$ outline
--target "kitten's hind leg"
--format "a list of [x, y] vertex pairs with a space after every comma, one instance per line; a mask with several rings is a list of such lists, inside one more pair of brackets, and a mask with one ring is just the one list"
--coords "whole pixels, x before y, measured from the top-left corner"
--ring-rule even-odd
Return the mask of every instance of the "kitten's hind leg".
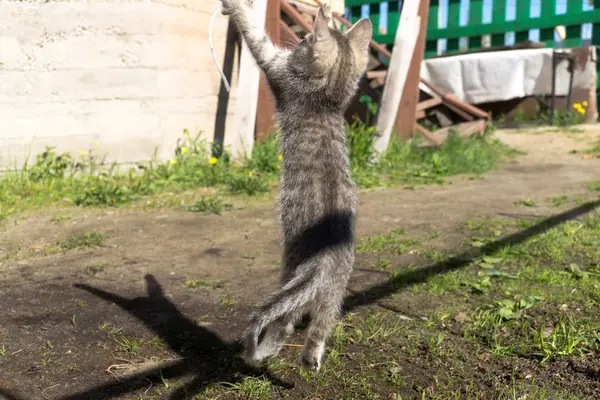
[[324, 357], [326, 341], [330, 335], [337, 321], [339, 314], [339, 302], [328, 298], [328, 301], [320, 304], [317, 299], [315, 306], [311, 312], [311, 321], [308, 330], [305, 342], [300, 358], [300, 363], [305, 369], [319, 371]]

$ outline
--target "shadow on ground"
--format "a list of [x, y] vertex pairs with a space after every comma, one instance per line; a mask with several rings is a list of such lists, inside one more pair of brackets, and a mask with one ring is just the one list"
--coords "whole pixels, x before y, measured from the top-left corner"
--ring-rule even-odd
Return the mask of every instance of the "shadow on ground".
[[[165, 296], [161, 286], [152, 275], [146, 275], [148, 296], [129, 299], [85, 284], [75, 286], [102, 299], [116, 304], [152, 329], [170, 348], [181, 356], [180, 360], [159, 366], [152, 370], [112, 383], [101, 385], [82, 392], [59, 398], [62, 400], [109, 399], [147, 387], [149, 382], [155, 383], [160, 382], [161, 377], [166, 379], [189, 378], [187, 383], [170, 394], [169, 400], [189, 399], [212, 383], [223, 382], [235, 383], [248, 376], [265, 377], [278, 386], [291, 389], [292, 385], [277, 378], [264, 369], [256, 368], [245, 363], [238, 357], [242, 346], [236, 342], [226, 342], [213, 332], [197, 325], [194, 321], [184, 316]], [[506, 246], [518, 244], [530, 238], [543, 233], [567, 221], [582, 217], [600, 207], [600, 201], [594, 201], [549, 218], [531, 227], [489, 244], [475, 251], [464, 253], [444, 261], [414, 271], [410, 271], [390, 280], [349, 296], [344, 304], [346, 312], [362, 306], [372, 304], [408, 286], [427, 281], [430, 277], [464, 267], [479, 257], [493, 254]], [[0, 389], [0, 399], [13, 400], [22, 400], [22, 398], [4, 389]]]

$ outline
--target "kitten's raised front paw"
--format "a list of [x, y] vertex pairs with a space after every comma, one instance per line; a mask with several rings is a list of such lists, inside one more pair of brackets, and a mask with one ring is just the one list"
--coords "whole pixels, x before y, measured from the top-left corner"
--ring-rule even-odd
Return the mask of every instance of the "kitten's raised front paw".
[[239, 9], [241, 0], [221, 0], [221, 11], [222, 15], [231, 15], [233, 14]]

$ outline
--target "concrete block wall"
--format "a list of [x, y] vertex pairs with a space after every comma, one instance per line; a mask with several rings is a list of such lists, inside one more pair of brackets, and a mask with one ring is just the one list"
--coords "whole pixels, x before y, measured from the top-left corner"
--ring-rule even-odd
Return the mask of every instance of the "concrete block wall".
[[[157, 147], [161, 158], [168, 159], [184, 129], [204, 131], [208, 140], [213, 138], [220, 77], [213, 64], [208, 42], [209, 19], [215, 5], [213, 0], [0, 0], [0, 167], [22, 163], [27, 153], [36, 154], [49, 145], [75, 153], [92, 148], [108, 153], [108, 159], [126, 163], [149, 159]], [[227, 18], [218, 16], [213, 37], [221, 63], [225, 52]], [[228, 109], [235, 110], [235, 85]], [[225, 139], [227, 144], [231, 125], [229, 117]]]

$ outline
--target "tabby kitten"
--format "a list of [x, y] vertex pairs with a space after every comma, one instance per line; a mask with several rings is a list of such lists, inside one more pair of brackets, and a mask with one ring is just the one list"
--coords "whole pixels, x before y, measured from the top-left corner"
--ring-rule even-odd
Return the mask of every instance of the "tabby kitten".
[[261, 28], [253, 26], [248, 16], [248, 7], [243, 0], [222, 0], [222, 14], [229, 15], [246, 42], [258, 65], [264, 72], [275, 98], [283, 158], [281, 172], [281, 189], [278, 208], [284, 243], [280, 289], [271, 295], [257, 312], [253, 313], [244, 338], [246, 361], [257, 362], [277, 354], [298, 320], [309, 313], [310, 323], [299, 362], [306, 368], [319, 371], [323, 358], [326, 341], [339, 317], [348, 281], [354, 265], [353, 233], [358, 200], [354, 182], [351, 177], [345, 128], [344, 112], [357, 89], [358, 81], [367, 68], [369, 43], [372, 35], [372, 25], [368, 19], [362, 19], [345, 33], [330, 28], [323, 9], [319, 9], [312, 31], [294, 50], [285, 50], [274, 46]]

